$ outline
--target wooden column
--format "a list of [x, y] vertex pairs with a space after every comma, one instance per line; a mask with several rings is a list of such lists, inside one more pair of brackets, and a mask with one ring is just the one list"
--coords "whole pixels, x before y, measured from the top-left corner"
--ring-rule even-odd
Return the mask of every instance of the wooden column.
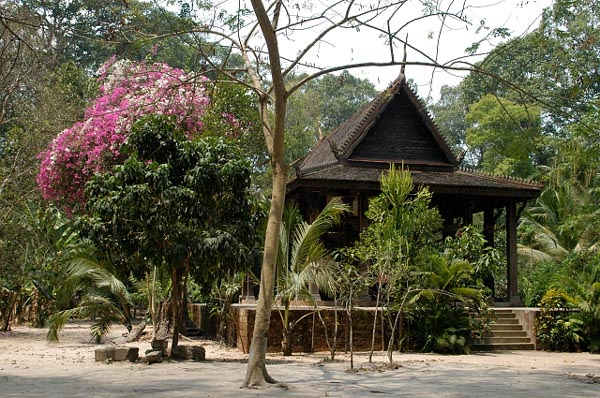
[[[486, 242], [486, 247], [494, 247], [494, 230], [495, 226], [494, 209], [493, 207], [489, 207], [484, 210], [484, 220], [483, 235]], [[490, 289], [492, 298], [495, 298], [495, 281], [493, 275], [484, 277], [484, 283], [486, 287]]]
[[509, 203], [506, 207], [506, 225], [507, 247], [507, 294], [510, 307], [511, 306], [521, 306], [522, 303], [518, 293], [518, 275], [517, 252], [517, 220], [516, 203]]

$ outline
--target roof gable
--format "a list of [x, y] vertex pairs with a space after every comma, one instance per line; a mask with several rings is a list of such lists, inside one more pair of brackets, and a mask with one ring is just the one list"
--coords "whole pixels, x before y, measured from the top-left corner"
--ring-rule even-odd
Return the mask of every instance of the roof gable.
[[297, 174], [301, 175], [340, 163], [368, 165], [375, 166], [380, 164], [403, 163], [413, 169], [433, 167], [454, 169], [459, 163], [435, 125], [424, 105], [407, 85], [405, 78], [402, 74], [393, 84], [322, 140], [302, 159], [296, 165]]

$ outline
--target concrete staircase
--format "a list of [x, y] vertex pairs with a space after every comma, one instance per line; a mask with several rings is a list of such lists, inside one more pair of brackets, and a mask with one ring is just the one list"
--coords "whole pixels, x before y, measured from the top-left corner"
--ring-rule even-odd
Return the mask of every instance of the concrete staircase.
[[494, 309], [496, 318], [495, 322], [490, 325], [490, 330], [486, 332], [479, 338], [475, 338], [473, 342], [473, 349], [476, 351], [524, 350], [535, 350], [535, 345], [531, 337], [520, 322], [513, 310], [509, 309]]

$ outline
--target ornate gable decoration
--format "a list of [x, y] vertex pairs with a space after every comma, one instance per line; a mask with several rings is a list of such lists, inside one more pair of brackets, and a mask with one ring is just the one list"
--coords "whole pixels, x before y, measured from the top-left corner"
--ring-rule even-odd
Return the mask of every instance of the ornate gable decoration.
[[423, 103], [406, 83], [405, 77], [402, 73], [392, 85], [318, 143], [307, 155], [296, 164], [296, 173], [300, 176], [338, 164], [362, 167], [387, 167], [391, 163], [404, 163], [412, 170], [423, 169], [454, 171], [460, 163], [440, 133]]

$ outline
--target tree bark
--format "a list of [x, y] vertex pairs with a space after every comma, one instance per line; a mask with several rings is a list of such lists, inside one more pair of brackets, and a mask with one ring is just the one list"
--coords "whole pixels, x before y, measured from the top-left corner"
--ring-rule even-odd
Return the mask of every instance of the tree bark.
[[10, 326], [10, 321], [12, 317], [17, 301], [19, 295], [21, 290], [20, 286], [12, 292], [12, 296], [10, 300], [10, 304], [6, 313], [5, 316], [4, 325], [3, 323], [2, 331], [6, 332], [9, 330]]
[[283, 209], [283, 204], [285, 197], [286, 173], [282, 171], [280, 166], [275, 165], [273, 176], [273, 190], [271, 208], [269, 213], [261, 273], [260, 287], [257, 304], [252, 340], [249, 355], [246, 376], [244, 386], [260, 386], [270, 383], [277, 383], [274, 379], [270, 377], [267, 371], [265, 362], [267, 342], [267, 333], [269, 328], [273, 296], [274, 291], [275, 271], [277, 256], [279, 230]]
[[[272, 191], [271, 202], [265, 238], [259, 295], [258, 299], [252, 340], [249, 354], [248, 363], [244, 386], [258, 386], [277, 382], [267, 373], [265, 360], [267, 343], [267, 333], [269, 328], [273, 296], [280, 226], [284, 207], [287, 178], [287, 167], [284, 157], [284, 139], [287, 104], [287, 95], [283, 75], [276, 31], [276, 19], [272, 23], [261, 0], [251, 0], [252, 6], [267, 46], [273, 90], [274, 112], [272, 120], [268, 110], [269, 96], [265, 93], [259, 97], [260, 107], [260, 114], [263, 125], [264, 138], [271, 158], [273, 172], [272, 179]], [[253, 79], [253, 84], [260, 93], [261, 86], [260, 80], [249, 63], [248, 69]], [[279, 10], [283, 4], [279, 3], [274, 6]]]
[[183, 311], [183, 304], [182, 295], [183, 291], [182, 284], [183, 279], [181, 270], [176, 267], [174, 267], [172, 271], [172, 326], [173, 332], [171, 350], [177, 347], [178, 343]]
[[118, 344], [123, 344], [138, 341], [145, 329], [148, 322], [144, 319], [134, 328], [128, 334], [126, 337], [120, 337], [115, 339], [111, 341], [111, 343]]

